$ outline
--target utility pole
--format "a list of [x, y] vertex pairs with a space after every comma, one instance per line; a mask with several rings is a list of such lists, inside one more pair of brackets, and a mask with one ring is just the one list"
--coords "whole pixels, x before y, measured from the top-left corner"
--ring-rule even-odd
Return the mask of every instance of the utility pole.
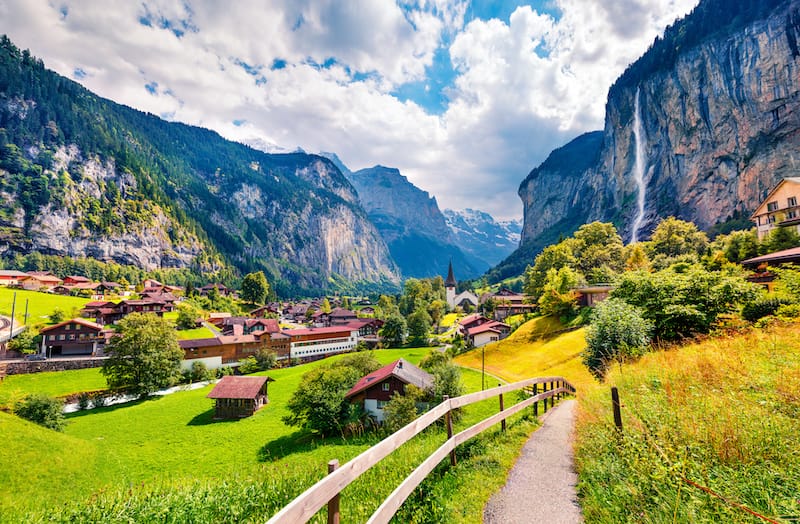
[[482, 392], [485, 388], [485, 345], [481, 347], [482, 351]]
[[25, 308], [24, 321], [24, 325], [27, 325], [29, 315], [28, 310], [29, 303], [29, 299], [26, 298]]
[[12, 306], [11, 315], [11, 319], [9, 335], [9, 342], [13, 336], [15, 310], [16, 298], [16, 292], [14, 292], [13, 295]]

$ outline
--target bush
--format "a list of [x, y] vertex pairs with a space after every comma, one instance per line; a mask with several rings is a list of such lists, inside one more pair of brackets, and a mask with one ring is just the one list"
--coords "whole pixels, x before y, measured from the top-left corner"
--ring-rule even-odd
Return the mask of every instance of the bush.
[[776, 312], [776, 316], [786, 318], [796, 318], [800, 317], [800, 304], [793, 303], [791, 304], [783, 304], [779, 306]]
[[408, 385], [405, 390], [405, 394], [401, 394], [395, 390], [391, 399], [384, 407], [384, 412], [385, 416], [384, 427], [388, 433], [393, 433], [406, 425], [412, 421], [418, 416], [417, 403], [424, 393], [413, 385]]
[[794, 303], [791, 299], [772, 296], [765, 296], [748, 303], [742, 308], [742, 317], [746, 320], [753, 322], [767, 316], [774, 315], [781, 306]]
[[83, 392], [78, 395], [77, 401], [77, 405], [79, 410], [87, 410], [90, 405], [91, 398], [90, 394], [86, 392]]
[[108, 398], [101, 392], [95, 392], [91, 397], [92, 407], [97, 408], [103, 407], [107, 404]]
[[207, 366], [202, 361], [197, 361], [192, 364], [190, 377], [192, 382], [198, 382], [202, 381], [211, 380], [214, 375], [212, 371], [208, 370]]
[[53, 430], [62, 431], [66, 423], [63, 414], [63, 403], [57, 399], [40, 393], [36, 393], [28, 396], [19, 403], [15, 408], [14, 412], [18, 416]]
[[587, 347], [582, 356], [583, 362], [596, 377], [603, 378], [611, 362], [642, 354], [650, 342], [651, 323], [644, 319], [640, 310], [619, 299], [610, 298], [597, 305], [591, 323], [586, 332]]

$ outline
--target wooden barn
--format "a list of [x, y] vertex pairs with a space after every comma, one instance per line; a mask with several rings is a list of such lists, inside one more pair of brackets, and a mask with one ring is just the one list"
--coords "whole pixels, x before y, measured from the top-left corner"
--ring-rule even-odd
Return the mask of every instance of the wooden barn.
[[233, 419], [251, 416], [259, 409], [268, 403], [267, 385], [275, 379], [265, 376], [226, 376], [221, 379], [207, 396], [215, 400], [215, 419]]

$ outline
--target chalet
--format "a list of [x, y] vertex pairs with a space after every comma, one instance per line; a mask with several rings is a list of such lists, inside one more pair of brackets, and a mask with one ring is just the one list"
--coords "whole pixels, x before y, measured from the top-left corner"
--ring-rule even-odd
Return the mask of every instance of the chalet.
[[92, 282], [88, 277], [80, 276], [73, 275], [65, 277], [63, 283], [67, 286], [74, 286], [80, 284], [88, 284]]
[[422, 390], [431, 388], [435, 382], [432, 375], [403, 359], [399, 359], [361, 378], [348, 392], [345, 397], [352, 403], [363, 405], [365, 411], [379, 422], [384, 421], [384, 408], [394, 393], [405, 394], [406, 386], [410, 384]]
[[154, 279], [146, 279], [142, 281], [141, 285], [144, 290], [148, 290], [159, 289], [163, 288], [164, 284]]
[[60, 295], [67, 296], [71, 295], [73, 286], [69, 286], [63, 284], [53, 287], [51, 290], [52, 293]]
[[312, 324], [317, 327], [326, 327], [330, 326], [330, 313], [319, 310], [312, 314], [310, 319]]
[[466, 316], [459, 320], [459, 329], [463, 332], [468, 329], [472, 328], [485, 323], [492, 322], [492, 320], [478, 313], [474, 313]]
[[756, 257], [742, 261], [741, 264], [754, 272], [746, 278], [749, 281], [760, 285], [771, 291], [773, 287], [773, 283], [775, 279], [775, 273], [770, 271], [768, 267], [772, 267], [790, 264], [800, 264], [800, 247], [796, 247]]
[[46, 355], [99, 355], [105, 346], [106, 340], [102, 325], [81, 319], [72, 319], [44, 328], [39, 332], [42, 337], [41, 352]]
[[495, 342], [507, 337], [511, 330], [510, 326], [501, 322], [495, 321], [490, 321], [475, 326], [466, 330], [465, 335], [468, 345], [477, 348], [492, 342]]
[[215, 369], [225, 366], [238, 365], [239, 361], [252, 355], [262, 348], [269, 348], [269, 336], [263, 339], [255, 335], [234, 335], [228, 336], [224, 335], [210, 338], [179, 340], [179, 346], [184, 352], [184, 359], [181, 365], [182, 369], [191, 369], [192, 364], [197, 361], [203, 362], [208, 369]]
[[0, 285], [5, 286], [18, 286], [22, 285], [22, 283], [30, 278], [28, 274], [20, 271], [12, 270], [0, 270]]
[[223, 325], [226, 318], [230, 318], [232, 316], [230, 312], [209, 312], [208, 322], [212, 324], [218, 328], [222, 328]]
[[605, 284], [596, 284], [577, 288], [573, 290], [578, 294], [578, 304], [583, 307], [593, 307], [598, 303], [608, 298], [609, 294], [613, 289], [613, 286]]
[[368, 306], [363, 307], [359, 310], [359, 314], [363, 316], [373, 316], [375, 313], [375, 308], [370, 305]]
[[268, 383], [275, 380], [266, 376], [224, 376], [206, 397], [215, 400], [215, 419], [233, 419], [251, 416], [259, 409], [268, 403]]
[[249, 315], [254, 318], [265, 318], [269, 315], [278, 315], [278, 306], [272, 304], [259, 307], [249, 312]]
[[349, 323], [358, 319], [357, 314], [353, 311], [341, 308], [335, 308], [330, 312], [329, 319], [331, 326], [345, 325]]
[[290, 350], [289, 357], [307, 360], [322, 358], [328, 355], [352, 351], [358, 342], [358, 330], [345, 326], [333, 326], [329, 327], [307, 328], [284, 330], [284, 334], [290, 336]]
[[81, 310], [81, 316], [86, 317], [94, 317], [96, 320], [100, 315], [100, 310], [103, 309], [113, 308], [116, 304], [114, 302], [106, 301], [92, 301], [85, 304]]
[[507, 288], [503, 288], [496, 293], [490, 295], [495, 303], [494, 316], [495, 320], [501, 321], [510, 316], [529, 313], [534, 311], [538, 306], [526, 303], [527, 297], [523, 294], [517, 293]]
[[160, 317], [166, 312], [174, 311], [174, 306], [161, 300], [149, 299], [139, 299], [135, 300], [123, 300], [117, 303], [111, 302], [107, 302], [101, 306], [99, 301], [90, 303], [95, 312], [95, 318], [98, 323], [103, 324], [114, 324], [129, 314], [134, 313], [153, 313]]
[[[281, 331], [278, 321], [274, 319], [239, 317], [230, 317], [223, 320], [222, 331], [224, 335], [243, 334], [251, 334], [255, 332], [261, 332], [276, 333]], [[238, 327], [241, 329], [234, 329]]]
[[172, 307], [177, 300], [178, 302], [178, 298], [170, 292], [163, 289], [159, 290], [146, 290], [141, 293], [140, 296], [143, 299], [157, 300], [169, 305]]
[[215, 287], [221, 296], [228, 296], [231, 294], [231, 290], [222, 284], [218, 283], [209, 284], [198, 288], [199, 293], [204, 296], [208, 295], [209, 291]]
[[772, 189], [750, 218], [756, 224], [758, 240], [763, 240], [772, 230], [778, 227], [791, 227], [800, 233], [800, 206], [798, 202], [800, 198], [800, 177], [789, 177], [782, 180]]
[[121, 284], [114, 282], [100, 282], [96, 288], [95, 287], [95, 292], [100, 295], [119, 294], [123, 291], [123, 287]]
[[346, 324], [347, 327], [353, 330], [358, 330], [358, 340], [366, 343], [368, 347], [373, 348], [377, 346], [380, 341], [379, 331], [384, 326], [384, 321], [380, 319], [368, 318], [362, 318]]
[[64, 282], [58, 277], [49, 272], [37, 271], [32, 271], [27, 273], [30, 278], [26, 279], [22, 284], [22, 288], [30, 290], [50, 290], [55, 287], [60, 285]]

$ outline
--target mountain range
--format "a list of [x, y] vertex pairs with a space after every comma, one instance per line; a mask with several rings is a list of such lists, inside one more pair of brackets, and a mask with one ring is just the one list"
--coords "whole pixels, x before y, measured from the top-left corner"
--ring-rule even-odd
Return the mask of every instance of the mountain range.
[[210, 279], [235, 272], [265, 271], [280, 296], [347, 290], [396, 290], [402, 278], [444, 275], [451, 260], [462, 278], [477, 277], [491, 266], [491, 259], [473, 255], [477, 250], [461, 229], [457, 239], [433, 197], [410, 183], [397, 169], [378, 166], [351, 172], [334, 155], [318, 156], [301, 151], [272, 153], [256, 149], [278, 150], [274, 145], [256, 143], [245, 145], [226, 140], [213, 131], [164, 120], [97, 96], [76, 83], [45, 68], [44, 64], [3, 37], [0, 41], [0, 254], [6, 257], [33, 252], [76, 257], [86, 256], [150, 269], [188, 267]]

